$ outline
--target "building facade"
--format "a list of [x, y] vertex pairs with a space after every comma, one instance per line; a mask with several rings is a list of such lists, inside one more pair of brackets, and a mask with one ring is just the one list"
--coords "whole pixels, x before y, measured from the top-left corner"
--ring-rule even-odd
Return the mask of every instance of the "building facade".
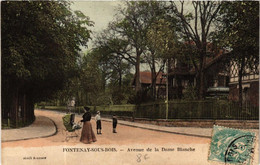
[[[251, 104], [255, 106], [259, 106], [259, 64], [256, 66], [252, 65], [250, 65], [254, 67], [246, 67], [243, 73], [242, 80], [242, 92], [243, 102]], [[231, 65], [230, 72], [230, 80], [229, 87], [230, 85], [229, 99], [233, 101], [238, 101], [239, 99], [239, 66], [237, 62], [231, 61], [230, 67]], [[251, 62], [254, 63], [254, 61]]]
[[[193, 65], [185, 63], [186, 62], [180, 62], [176, 59], [172, 59], [170, 60], [169, 69], [169, 98], [172, 99], [182, 99], [186, 90], [190, 90], [188, 89], [196, 86], [196, 74], [197, 74]], [[212, 52], [211, 51], [211, 56], [206, 57], [206, 61], [204, 69], [205, 76], [204, 83], [205, 90], [205, 94], [207, 97], [207, 92], [209, 88], [228, 88], [229, 84], [229, 75], [226, 63], [227, 59], [229, 55], [228, 53], [223, 51], [224, 50], [221, 50], [216, 53]]]

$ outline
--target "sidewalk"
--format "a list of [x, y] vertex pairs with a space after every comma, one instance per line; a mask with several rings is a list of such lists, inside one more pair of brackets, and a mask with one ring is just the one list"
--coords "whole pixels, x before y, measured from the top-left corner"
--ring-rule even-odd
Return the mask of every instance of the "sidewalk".
[[[57, 132], [57, 128], [55, 124], [52, 120], [47, 117], [43, 116], [36, 116], [36, 118], [35, 122], [27, 127], [16, 129], [11, 129], [1, 130], [1, 138], [2, 142], [14, 141], [30, 139], [47, 137], [55, 135]], [[212, 132], [212, 128], [208, 128], [188, 127], [168, 127], [155, 125], [132, 122], [128, 121], [118, 120], [118, 124], [134, 127], [144, 129], [169, 133], [176, 134], [191, 136], [201, 137], [206, 138], [211, 138]], [[112, 119], [105, 118], [101, 118], [103, 122], [112, 122]], [[250, 129], [250, 131], [255, 131], [258, 135], [258, 130], [256, 129]], [[81, 115], [77, 115], [75, 116], [81, 117]], [[54, 113], [58, 113], [60, 112], [56, 112]]]
[[[41, 116], [36, 116], [36, 119], [34, 123], [26, 127], [17, 129], [9, 129], [1, 130], [1, 138], [2, 142], [25, 140], [30, 139], [47, 137], [55, 135], [57, 133], [57, 129], [55, 124], [52, 120], [47, 117]], [[118, 124], [144, 129], [169, 133], [201, 137], [210, 138], [212, 129], [210, 128], [205, 128], [183, 127], [166, 127], [139, 123], [120, 120], [118, 120]], [[112, 119], [102, 118], [102, 121], [107, 122], [112, 122]], [[82, 116], [78, 115], [76, 115], [80, 117]]]
[[16, 141], [20, 140], [24, 140], [37, 138], [48, 137], [56, 134], [57, 133], [57, 129], [55, 123], [50, 119], [46, 117], [42, 116], [36, 116], [34, 123], [26, 127], [15, 129], [7, 129], [1, 130], [1, 138], [2, 142]]
[[[200, 137], [207, 138], [211, 138], [213, 129], [211, 128], [190, 127], [170, 127], [154, 125], [150, 124], [146, 124], [134, 122], [126, 121], [122, 120], [118, 120], [118, 124], [127, 125], [125, 126], [130, 126], [138, 128], [146, 129], [156, 131], [164, 132], [168, 133], [177, 134], [183, 135]], [[243, 129], [241, 130], [246, 130], [254, 132], [258, 135], [259, 134], [259, 130], [257, 129]], [[112, 122], [112, 119], [102, 118], [102, 120], [108, 122]]]
[[[187, 127], [171, 127], [159, 126], [150, 124], [146, 124], [134, 122], [119, 120], [118, 119], [118, 124], [120, 124], [133, 127], [145, 129], [156, 131], [164, 132], [169, 133], [185, 135], [190, 136], [202, 137], [207, 138], [211, 138], [212, 130], [212, 128], [205, 128]], [[102, 118], [102, 121], [111, 122], [112, 122], [112, 119]]]

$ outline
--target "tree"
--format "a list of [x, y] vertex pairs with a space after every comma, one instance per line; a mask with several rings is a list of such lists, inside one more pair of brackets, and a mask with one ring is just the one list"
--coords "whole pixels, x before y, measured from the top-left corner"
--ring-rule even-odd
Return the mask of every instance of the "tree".
[[[150, 67], [152, 76], [151, 84], [154, 98], [157, 96], [156, 89], [156, 80], [159, 73], [164, 71], [165, 65], [167, 61], [171, 58], [176, 57], [175, 52], [176, 49], [175, 46], [177, 42], [177, 37], [175, 33], [176, 25], [177, 24], [173, 24], [173, 21], [170, 22], [167, 18], [163, 18], [164, 16], [159, 15], [157, 20], [153, 22], [148, 30], [147, 37], [147, 53], [145, 53], [145, 57]], [[156, 74], [156, 66], [159, 66], [159, 70]]]
[[102, 72], [99, 66], [100, 61], [100, 57], [98, 56], [96, 56], [96, 54], [92, 52], [89, 52], [83, 57], [81, 66], [80, 81], [82, 89], [86, 95], [86, 104], [91, 105], [97, 105], [102, 104], [102, 100], [101, 103], [98, 99], [104, 90], [103, 84], [104, 84], [102, 77]]
[[[148, 2], [127, 2], [126, 7], [119, 10], [118, 16], [116, 21], [110, 23], [108, 29], [102, 36], [103, 40], [105, 37], [108, 42], [109, 39], [109, 47], [106, 47], [112, 52], [114, 52], [123, 59], [127, 61], [135, 67], [135, 89], [137, 97], [142, 93], [141, 89], [140, 78], [140, 64], [145, 62], [149, 64], [152, 72], [152, 81], [153, 83], [152, 88], [155, 89], [156, 71], [155, 64], [157, 59], [160, 61], [158, 56], [156, 60], [154, 56], [155, 51], [149, 48], [153, 47], [148, 42], [148, 31], [151, 27], [153, 23], [157, 21], [160, 17], [163, 18], [165, 12], [162, 7], [163, 3], [159, 2]], [[164, 64], [162, 64], [159, 70], [163, 69]], [[153, 92], [154, 96], [157, 95]]]
[[[121, 101], [125, 99], [125, 93], [126, 95], [124, 88], [128, 88], [123, 83], [124, 76], [130, 73], [130, 68], [132, 67], [133, 63], [129, 60], [125, 60], [124, 55], [124, 53], [128, 51], [127, 49], [128, 45], [124, 40], [118, 38], [114, 38], [112, 34], [106, 33], [107, 30], [106, 30], [98, 36], [95, 42], [95, 47], [92, 52], [96, 54], [94, 55], [99, 57], [99, 66], [102, 72], [105, 91], [110, 93], [112, 102], [115, 103], [121, 103]], [[105, 87], [109, 87], [106, 90]], [[129, 87], [130, 84], [126, 85]]]
[[90, 31], [86, 28], [93, 25], [91, 21], [79, 11], [71, 12], [69, 8], [70, 3], [66, 2], [53, 2], [33, 1], [11, 2], [7, 1], [2, 3], [1, 7], [2, 13], [1, 17], [2, 29], [2, 38], [5, 42], [2, 43], [2, 90], [2, 115], [3, 119], [9, 118], [15, 127], [21, 118], [24, 122], [31, 122], [34, 118], [34, 103], [51, 97], [57, 90], [61, 89], [68, 78], [74, 76], [76, 71], [78, 52], [81, 46], [86, 46], [90, 36]]
[[120, 10], [119, 13], [122, 17], [118, 17], [117, 21], [110, 23], [110, 29], [111, 29], [116, 32], [117, 36], [121, 38], [122, 39], [126, 40], [130, 48], [135, 51], [126, 55], [134, 62], [135, 68], [135, 72], [136, 80], [135, 84], [136, 92], [137, 93], [141, 91], [141, 86], [139, 76], [140, 78], [140, 65], [145, 49], [146, 43], [147, 31], [150, 25], [154, 15], [152, 14], [151, 13], [153, 6], [156, 2], [126, 2], [126, 8]]
[[[216, 19], [219, 12], [221, 6], [221, 2], [211, 1], [192, 1], [191, 4], [187, 4], [183, 1], [177, 2], [170, 1], [166, 8], [169, 15], [177, 18], [180, 23], [182, 27], [180, 32], [180, 38], [184, 38], [184, 42], [189, 43], [191, 50], [194, 44], [196, 51], [198, 53], [198, 57], [194, 58], [194, 54], [189, 54], [190, 59], [196, 71], [196, 84], [198, 91], [198, 98], [201, 99], [204, 97], [205, 89], [204, 90], [205, 72], [205, 68], [207, 53], [207, 45], [209, 41], [210, 37], [210, 33], [213, 29], [213, 24]], [[192, 8], [187, 12], [186, 8], [184, 8], [189, 6]]]
[[124, 40], [119, 38], [114, 37], [114, 33], [110, 33], [109, 29], [105, 29], [99, 36], [96, 37], [94, 51], [96, 55], [100, 57], [100, 66], [104, 74], [105, 80], [106, 81], [111, 78], [112, 74], [115, 77], [120, 89], [122, 84], [122, 78], [125, 73], [128, 73], [131, 66], [134, 65], [134, 60], [131, 58], [127, 58], [125, 54], [129, 54], [130, 50], [128, 47], [128, 43]]
[[220, 29], [215, 32], [215, 36], [218, 40], [218, 45], [225, 48], [231, 50], [232, 57], [230, 61], [235, 63], [239, 71], [238, 73], [239, 81], [238, 79], [239, 85], [239, 98], [240, 106], [242, 107], [243, 98], [242, 95], [242, 78], [246, 73], [246, 68], [248, 68], [254, 72], [259, 73], [258, 69], [259, 63], [259, 2], [249, 1], [241, 2], [224, 2], [221, 8], [221, 16], [219, 19], [219, 25], [217, 29]]

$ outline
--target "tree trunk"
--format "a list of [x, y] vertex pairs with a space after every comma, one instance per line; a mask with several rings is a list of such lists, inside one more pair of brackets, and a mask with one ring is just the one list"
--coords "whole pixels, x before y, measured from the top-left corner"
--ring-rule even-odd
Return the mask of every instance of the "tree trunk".
[[6, 122], [7, 120], [10, 116], [11, 104], [12, 106], [13, 91], [11, 87], [10, 89], [10, 84], [9, 82], [4, 79], [6, 78], [2, 78], [2, 90], [1, 97], [2, 95], [1, 99], [2, 97], [1, 112], [2, 116], [1, 117], [3, 120], [4, 118]]
[[207, 44], [204, 30], [202, 30], [202, 42], [200, 59], [199, 74], [199, 85], [198, 83], [199, 87], [199, 94], [198, 96], [199, 100], [204, 99], [205, 93], [205, 82], [204, 84], [205, 78], [205, 71], [206, 57], [207, 53], [206, 55], [206, 48]]
[[136, 61], [135, 70], [136, 68], [136, 72], [135, 87], [136, 93], [140, 92], [141, 90], [140, 75], [140, 56], [141, 54], [136, 51], [137, 52]]
[[156, 72], [154, 60], [152, 62], [151, 75], [152, 89], [152, 91], [153, 99], [156, 100]]
[[23, 101], [22, 108], [23, 106], [22, 110], [23, 116], [22, 114], [23, 120], [23, 122], [26, 122], [27, 114], [26, 115], [27, 110], [26, 101], [27, 101], [26, 96], [27, 95], [23, 94]]
[[121, 93], [122, 85], [122, 73], [120, 69], [119, 71], [119, 90]]
[[104, 73], [102, 75], [102, 88], [105, 93], [106, 85], [106, 81]]
[[27, 108], [28, 106], [29, 116], [29, 117], [27, 121], [33, 121], [35, 119], [34, 112], [34, 104], [33, 99], [31, 96], [28, 100], [27, 98], [28, 105]]
[[204, 80], [204, 71], [200, 71], [200, 82], [199, 87], [200, 85], [199, 90], [199, 98], [200, 100], [204, 98], [204, 96], [205, 90], [204, 92], [205, 87]]
[[243, 100], [243, 92], [242, 83], [243, 69], [245, 64], [245, 60], [243, 57], [241, 60], [241, 64], [239, 65], [238, 63], [238, 66], [240, 66], [239, 71], [238, 79], [239, 89], [239, 105], [242, 110]]
[[8, 114], [10, 121], [10, 122], [12, 126], [12, 127], [16, 127], [17, 125], [18, 113], [17, 115], [18, 107], [18, 89], [17, 87], [15, 88], [11, 91], [10, 91], [12, 94], [10, 102], [10, 105], [8, 106], [9, 108], [9, 116]]
[[178, 78], [176, 80], [177, 86], [177, 90], [176, 97], [177, 99], [181, 99], [182, 97], [182, 87], [183, 89], [182, 85], [182, 81], [180, 77], [179, 76], [175, 78]]

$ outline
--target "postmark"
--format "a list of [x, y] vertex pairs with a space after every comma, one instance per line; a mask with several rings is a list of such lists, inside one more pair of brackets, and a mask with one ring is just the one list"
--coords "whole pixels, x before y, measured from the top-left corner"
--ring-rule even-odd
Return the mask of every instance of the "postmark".
[[237, 129], [228, 128], [219, 126], [214, 126], [213, 129], [213, 134], [210, 146], [209, 155], [208, 160], [213, 161], [221, 162], [225, 164], [239, 164], [248, 165], [252, 162], [254, 151], [254, 145], [256, 137], [256, 133], [248, 131], [244, 131]]

